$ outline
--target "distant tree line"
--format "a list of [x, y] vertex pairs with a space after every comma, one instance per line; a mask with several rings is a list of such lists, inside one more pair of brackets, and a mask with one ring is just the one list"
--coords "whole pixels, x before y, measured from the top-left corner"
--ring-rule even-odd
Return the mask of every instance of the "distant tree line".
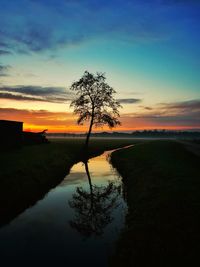
[[[182, 131], [162, 130], [158, 130], [154, 129], [156, 130], [150, 130], [134, 131], [130, 133], [120, 132], [107, 132], [91, 133], [91, 137], [101, 137], [120, 138], [185, 138], [200, 139], [200, 131]], [[49, 133], [46, 135], [50, 136], [65, 137], [84, 137], [88, 134], [86, 133], [81, 134], [67, 133]]]

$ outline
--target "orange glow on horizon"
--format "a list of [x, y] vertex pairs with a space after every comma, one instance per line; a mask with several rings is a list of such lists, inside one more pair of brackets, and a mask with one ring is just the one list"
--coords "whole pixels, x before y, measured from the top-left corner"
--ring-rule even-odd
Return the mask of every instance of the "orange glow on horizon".
[[[6, 120], [22, 121], [24, 123], [23, 126], [24, 131], [28, 131], [39, 132], [48, 129], [48, 133], [84, 133], [88, 131], [88, 122], [83, 125], [77, 125], [76, 121], [77, 117], [73, 114], [68, 112], [56, 112], [45, 110], [30, 110], [22, 109], [6, 108], [2, 108], [1, 111], [1, 119]], [[180, 114], [177, 116], [174, 114], [167, 118], [160, 116], [155, 117], [151, 117], [146, 116], [146, 113], [142, 114], [142, 112], [139, 117], [138, 114], [130, 114], [130, 116], [126, 114], [122, 114], [120, 118], [122, 125], [112, 129], [110, 129], [106, 126], [97, 128], [93, 126], [93, 132], [100, 132], [105, 131], [110, 132], [117, 131], [126, 132], [140, 130], [152, 130], [156, 129], [161, 130], [163, 129], [168, 130], [200, 130], [200, 126], [197, 119], [193, 119], [185, 120], [179, 118]]]
[[[111, 129], [107, 127], [101, 128], [94, 128], [92, 132], [96, 133], [105, 131], [108, 132], [129, 132], [134, 131], [153, 130], [176, 130], [180, 131], [189, 130], [200, 130], [200, 127], [182, 126], [169, 126], [165, 127], [156, 125], [147, 127], [143, 126], [144, 127], [119, 127]], [[24, 124], [24, 131], [40, 132], [47, 128], [47, 133], [74, 133], [76, 134], [81, 133], [85, 133], [89, 130], [87, 126], [78, 126], [80, 125], [74, 126], [62, 127], [42, 126], [38, 126], [26, 124]]]

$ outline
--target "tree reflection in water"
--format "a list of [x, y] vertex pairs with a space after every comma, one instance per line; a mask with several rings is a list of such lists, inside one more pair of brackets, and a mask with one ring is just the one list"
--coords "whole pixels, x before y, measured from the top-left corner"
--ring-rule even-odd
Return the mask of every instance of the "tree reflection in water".
[[88, 161], [84, 161], [85, 168], [88, 179], [89, 185], [89, 191], [85, 190], [81, 187], [77, 187], [76, 191], [73, 195], [71, 200], [69, 202], [70, 207], [74, 209], [75, 213], [74, 219], [69, 222], [72, 228], [76, 229], [77, 231], [85, 237], [89, 237], [93, 235], [96, 236], [102, 235], [106, 226], [113, 221], [112, 213], [119, 205], [119, 198], [121, 191], [121, 186], [113, 184], [115, 182], [108, 182], [107, 186], [97, 186], [92, 184], [91, 178], [88, 166]]

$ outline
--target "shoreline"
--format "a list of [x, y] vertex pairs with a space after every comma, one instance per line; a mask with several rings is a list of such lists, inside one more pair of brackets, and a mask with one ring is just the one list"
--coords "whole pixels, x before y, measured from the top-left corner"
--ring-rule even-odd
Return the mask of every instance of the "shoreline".
[[[19, 149], [0, 154], [0, 159], [2, 163], [0, 185], [0, 213], [2, 214], [0, 222], [0, 227], [6, 225], [28, 208], [34, 205], [38, 201], [42, 199], [48, 192], [59, 184], [70, 171], [71, 167], [75, 164], [83, 160], [85, 155], [82, 149], [84, 143], [83, 140], [64, 140], [59, 142], [54, 141], [49, 144], [37, 145], [24, 147]], [[91, 158], [99, 155], [109, 149], [113, 149], [117, 147], [121, 147], [127, 144], [127, 140], [113, 142], [103, 140], [99, 141], [91, 141], [91, 145], [89, 148], [89, 157]]]

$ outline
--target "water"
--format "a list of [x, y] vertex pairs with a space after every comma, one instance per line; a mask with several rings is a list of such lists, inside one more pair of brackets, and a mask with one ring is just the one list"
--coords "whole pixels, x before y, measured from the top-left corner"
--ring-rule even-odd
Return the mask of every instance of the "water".
[[107, 263], [112, 254], [114, 248], [114, 244], [120, 232], [123, 227], [126, 210], [126, 205], [122, 196], [121, 184], [121, 180], [118, 174], [112, 168], [107, 159], [109, 152], [106, 152], [100, 156], [91, 159], [84, 164], [81, 162], [73, 166], [69, 175], [67, 175], [60, 185], [50, 191], [43, 199], [39, 201], [32, 207], [28, 209], [19, 216], [8, 225], [0, 229], [0, 259], [2, 266], [6, 266], [15, 264], [23, 266], [29, 266], [32, 264], [52, 266], [107, 266]]

